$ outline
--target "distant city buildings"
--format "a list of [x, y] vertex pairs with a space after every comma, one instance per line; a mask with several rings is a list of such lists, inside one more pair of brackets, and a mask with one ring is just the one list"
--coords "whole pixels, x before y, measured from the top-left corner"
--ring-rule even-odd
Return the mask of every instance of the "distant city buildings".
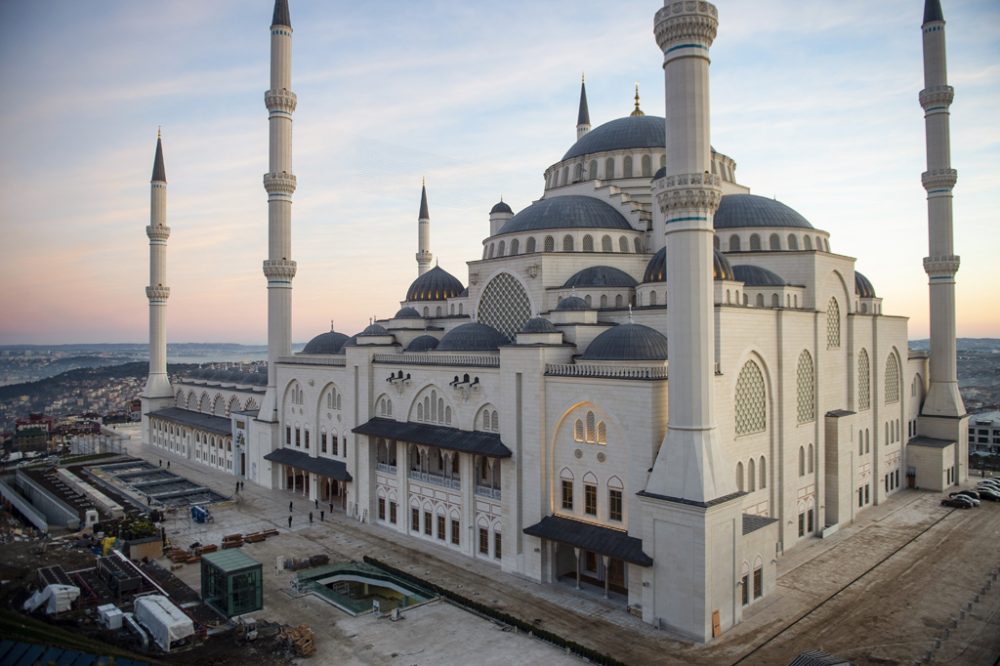
[[1000, 410], [970, 415], [969, 420], [968, 432], [970, 453], [983, 455], [988, 454], [1000, 454]]

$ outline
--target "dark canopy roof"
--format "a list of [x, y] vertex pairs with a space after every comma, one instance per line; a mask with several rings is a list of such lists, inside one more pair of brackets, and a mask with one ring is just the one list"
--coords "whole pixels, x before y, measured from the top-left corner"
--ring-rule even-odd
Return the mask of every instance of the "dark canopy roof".
[[352, 477], [348, 472], [344, 462], [327, 458], [313, 457], [305, 453], [287, 448], [280, 448], [265, 455], [264, 459], [277, 463], [287, 465], [310, 472], [329, 477], [342, 481], [352, 481]]
[[161, 419], [181, 425], [225, 435], [232, 435], [231, 419], [210, 414], [191, 411], [175, 407], [168, 407], [147, 414], [147, 416]]
[[538, 523], [522, 530], [525, 534], [581, 548], [645, 567], [652, 566], [653, 560], [643, 552], [641, 539], [633, 537], [622, 531], [556, 516], [546, 516]]
[[501, 442], [499, 434], [493, 433], [465, 431], [449, 427], [398, 421], [382, 418], [374, 418], [353, 429], [354, 433], [434, 446], [450, 450], [479, 455], [502, 458], [511, 457], [511, 451]]

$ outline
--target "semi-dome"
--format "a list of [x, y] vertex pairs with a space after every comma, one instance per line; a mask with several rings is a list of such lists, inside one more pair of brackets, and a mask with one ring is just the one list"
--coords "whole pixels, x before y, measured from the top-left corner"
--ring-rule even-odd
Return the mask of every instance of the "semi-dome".
[[414, 280], [408, 290], [405, 301], [440, 301], [459, 296], [465, 288], [459, 280], [439, 266], [436, 266]]
[[583, 155], [623, 149], [652, 148], [664, 149], [665, 143], [665, 118], [657, 116], [644, 115], [642, 116], [629, 116], [612, 120], [593, 129], [585, 134], [567, 151], [561, 160], [566, 160]]
[[635, 279], [620, 269], [607, 266], [592, 266], [578, 272], [567, 280], [562, 288], [585, 287], [634, 287], [637, 283]]
[[405, 351], [408, 352], [424, 352], [436, 349], [440, 341], [432, 335], [422, 335], [415, 338], [410, 342]]
[[655, 329], [639, 324], [629, 323], [616, 326], [598, 335], [590, 344], [581, 358], [585, 360], [619, 360], [623, 361], [652, 360], [660, 361], [667, 359], [668, 346], [666, 337]]
[[782, 278], [771, 270], [755, 265], [735, 265], [732, 269], [736, 280], [743, 282], [746, 286], [757, 287], [779, 287], [786, 286], [787, 282]]
[[652, 180], [657, 180], [666, 177], [666, 168], [665, 166], [658, 169], [653, 176]]
[[376, 336], [389, 335], [388, 331], [381, 325], [377, 323], [372, 323], [363, 330], [359, 335], [362, 336]]
[[561, 300], [555, 308], [556, 311], [580, 311], [593, 309], [586, 303], [585, 299], [575, 296], [570, 296]]
[[301, 353], [308, 354], [337, 354], [349, 337], [339, 332], [329, 331], [316, 336], [306, 344]]
[[522, 210], [504, 224], [497, 234], [568, 228], [593, 228], [631, 230], [631, 226], [624, 216], [607, 203], [592, 197], [580, 195], [564, 195], [540, 200]]
[[862, 298], [876, 298], [876, 293], [872, 284], [868, 278], [858, 271], [855, 271], [855, 293]]
[[513, 214], [513, 211], [509, 205], [501, 200], [501, 201], [495, 204], [490, 211], [490, 214], [505, 213], [509, 214]]
[[394, 319], [414, 319], [421, 318], [420, 313], [413, 307], [408, 306], [402, 308], [395, 314]]
[[[666, 248], [662, 247], [648, 262], [643, 279], [643, 283], [666, 282]], [[713, 279], [718, 280], [734, 280], [733, 269], [724, 254], [717, 249], [713, 250]]]
[[547, 319], [540, 317], [535, 317], [527, 321], [522, 328], [521, 333], [559, 333], [558, 329]]
[[446, 333], [441, 339], [436, 348], [437, 351], [498, 351], [500, 345], [508, 344], [509, 340], [497, 330], [487, 325], [477, 322], [470, 322], [459, 326]]
[[346, 349], [349, 347], [358, 347], [357, 339], [360, 333], [352, 336], [347, 339], [343, 344], [337, 354], [346, 354]]
[[714, 229], [723, 229], [747, 227], [779, 227], [813, 229], [814, 227], [799, 213], [777, 200], [750, 194], [729, 194], [721, 197], [720, 205], [714, 216]]

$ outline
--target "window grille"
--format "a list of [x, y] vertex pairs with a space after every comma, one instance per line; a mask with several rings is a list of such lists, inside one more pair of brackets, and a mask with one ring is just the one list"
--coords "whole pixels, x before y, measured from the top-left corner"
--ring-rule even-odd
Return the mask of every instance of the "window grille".
[[894, 354], [890, 354], [885, 369], [885, 403], [892, 403], [898, 402], [900, 397], [899, 364]]
[[507, 273], [500, 273], [486, 285], [479, 303], [479, 321], [496, 329], [509, 339], [513, 339], [515, 335], [531, 317], [531, 305], [527, 294], [517, 279]]
[[746, 435], [762, 432], [766, 429], [766, 399], [763, 375], [757, 364], [753, 361], [748, 361], [741, 370], [737, 380], [736, 393], [736, 416], [735, 431], [737, 436]]
[[858, 356], [858, 410], [866, 410], [870, 409], [870, 364], [869, 357], [866, 350], [862, 349]]
[[841, 343], [840, 324], [840, 312], [839, 305], [836, 298], [831, 298], [828, 304], [827, 313], [827, 348], [832, 349], [839, 348]]
[[797, 368], [797, 405], [798, 423], [807, 423], [815, 420], [815, 380], [813, 359], [807, 350], [803, 350], [799, 356]]

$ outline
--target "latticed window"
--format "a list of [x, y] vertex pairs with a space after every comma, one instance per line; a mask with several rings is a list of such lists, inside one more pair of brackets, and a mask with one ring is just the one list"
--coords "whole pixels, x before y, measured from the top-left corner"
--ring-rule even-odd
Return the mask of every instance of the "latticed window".
[[574, 433], [574, 437], [575, 441], [579, 442], [583, 442], [585, 438], [584, 433], [584, 425], [582, 419], [577, 419], [575, 422]]
[[831, 298], [828, 304], [827, 313], [827, 349], [839, 348], [841, 343], [840, 340], [841, 336], [840, 331], [840, 309], [836, 298]]
[[803, 350], [798, 359], [797, 372], [797, 409], [798, 423], [810, 422], [815, 420], [815, 380], [813, 359], [807, 350]]
[[894, 403], [899, 401], [900, 393], [899, 364], [894, 354], [890, 354], [886, 364], [885, 373], [885, 403]]
[[735, 432], [737, 436], [745, 435], [762, 432], [766, 429], [766, 398], [763, 374], [757, 364], [753, 361], [748, 361], [741, 370], [737, 380], [735, 402]]
[[596, 420], [593, 412], [587, 412], [586, 419], [586, 441], [593, 444], [596, 440]]
[[862, 349], [858, 356], [858, 410], [864, 410], [870, 409], [870, 361], [866, 350]]
[[500, 273], [486, 285], [479, 303], [479, 321], [496, 329], [509, 339], [513, 339], [515, 335], [531, 317], [530, 301], [526, 292], [517, 279], [507, 273]]

